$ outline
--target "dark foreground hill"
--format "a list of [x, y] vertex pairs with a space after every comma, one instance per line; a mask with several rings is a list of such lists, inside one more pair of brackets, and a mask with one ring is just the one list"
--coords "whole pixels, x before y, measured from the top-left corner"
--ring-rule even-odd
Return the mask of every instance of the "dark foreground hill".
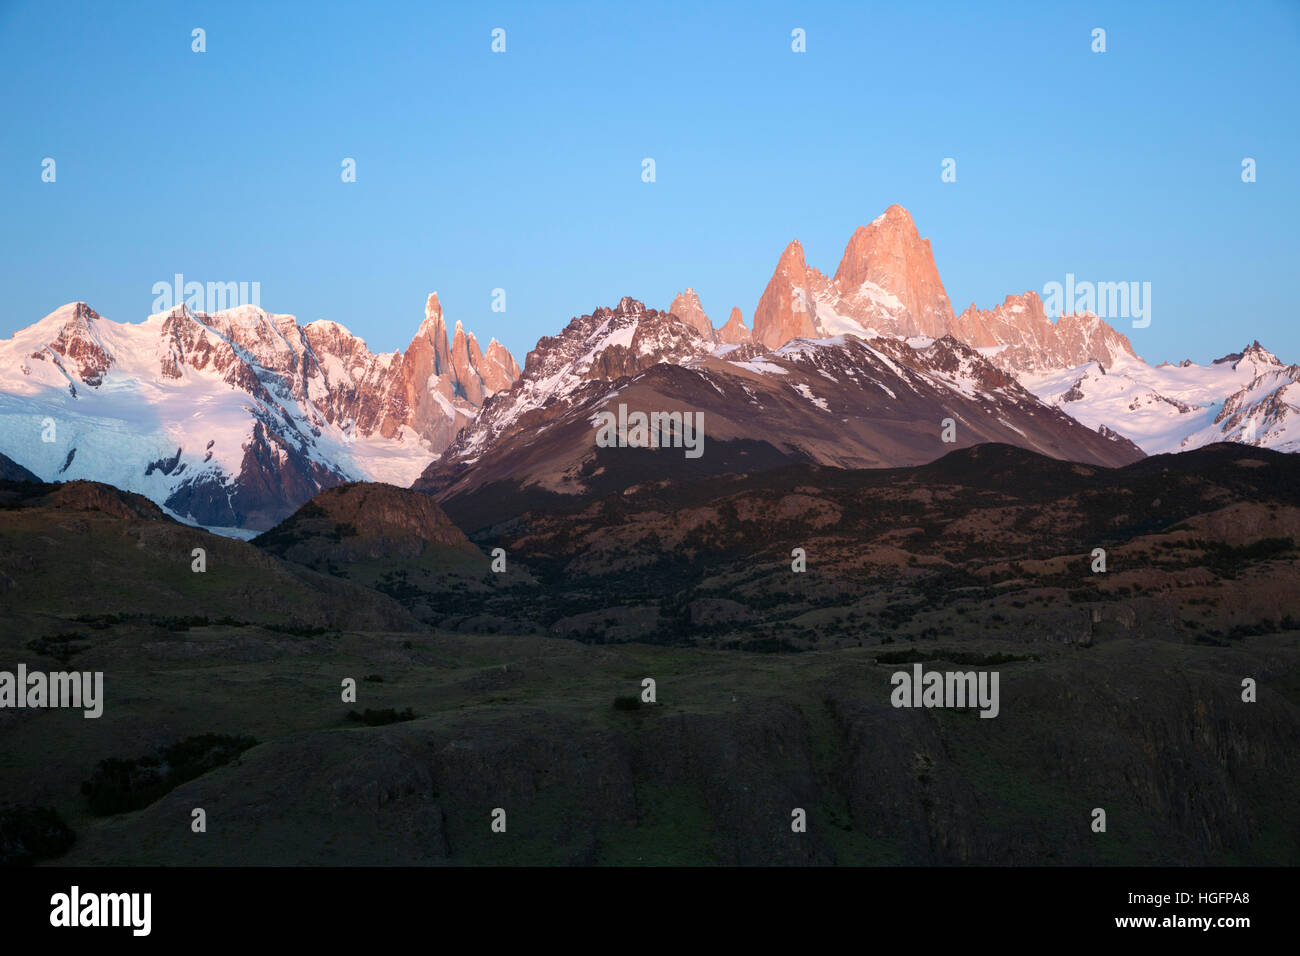
[[[1295, 864], [1300, 861], [1300, 812], [1294, 799], [1299, 721], [1295, 634], [1250, 636], [1223, 648], [1127, 638], [1086, 649], [1044, 646], [1023, 660], [1025, 648], [991, 639], [925, 646], [927, 668], [1001, 672], [1001, 712], [984, 720], [974, 711], [894, 709], [889, 704], [891, 674], [912, 667], [878, 646], [792, 655], [755, 655], [638, 645], [601, 647], [547, 638], [387, 633], [292, 641], [232, 660], [229, 630], [211, 628], [178, 634], [165, 644], [121, 632], [112, 648], [77, 663], [106, 669], [109, 703], [99, 722], [61, 711], [0, 721], [6, 763], [0, 772], [9, 799], [53, 804], [79, 834], [63, 862], [74, 864], [846, 864]], [[105, 756], [133, 758], [202, 732], [252, 736], [263, 743], [136, 812], [92, 818], [77, 788]], [[413, 711], [416, 719], [372, 728], [344, 719], [348, 710]], [[338, 686], [344, 675], [359, 679], [357, 704], [340, 704]], [[193, 807], [205, 808], [210, 832], [197, 836], [188, 828]], [[1259, 680], [1259, 702], [1240, 701], [1242, 676]], [[656, 679], [657, 703], [635, 705], [646, 677]], [[791, 832], [792, 810], [807, 811], [808, 832]], [[1108, 813], [1105, 834], [1090, 829], [1097, 807]], [[490, 830], [496, 808], [507, 813], [507, 833]]]
[[18, 482], [39, 482], [39, 477], [5, 455], [0, 454], [0, 480]]
[[60, 484], [0, 482], [0, 624], [38, 638], [72, 622], [116, 620], [155, 621], [163, 629], [178, 621], [229, 620], [309, 629], [404, 627], [415, 623], [401, 607], [381, 595], [268, 555], [247, 542], [218, 536], [173, 520], [149, 499], [96, 482], [77, 481]]
[[[0, 485], [0, 668], [83, 669], [104, 673], [104, 715], [0, 708], [0, 787], [12, 802], [53, 808], [78, 834], [62, 862], [97, 864], [688, 864], [1299, 864], [1300, 612], [1300, 479], [1295, 458], [1229, 445], [1109, 469], [1065, 463], [1002, 446], [977, 446], [919, 468], [864, 472], [805, 466], [677, 484], [660, 482], [478, 530], [473, 551], [411, 492], [368, 486], [339, 489], [254, 545], [215, 537], [172, 522], [146, 502], [99, 485]], [[134, 810], [97, 817], [80, 789], [106, 758], [138, 759], [204, 734], [261, 742]], [[970, 709], [892, 707], [892, 676], [922, 668], [1000, 675], [997, 718]], [[190, 571], [191, 548], [207, 548], [208, 572]], [[190, 831], [192, 808], [206, 809], [208, 833]], [[489, 571], [492, 548], [504, 550], [506, 571]], [[495, 809], [507, 812], [506, 833], [491, 830]], [[808, 832], [791, 831], [792, 812], [802, 809]], [[1092, 830], [1094, 809], [1107, 812], [1106, 832]], [[641, 702], [645, 678], [655, 681], [655, 703]], [[803, 549], [806, 571], [792, 570], [793, 549]]]
[[441, 626], [537, 631], [601, 642], [632, 640], [755, 649], [797, 649], [986, 634], [1024, 642], [1086, 643], [1121, 635], [1218, 644], [1243, 632], [1300, 620], [1300, 458], [1245, 446], [1216, 445], [1175, 456], [1159, 456], [1115, 469], [1064, 462], [1005, 445], [980, 445], [913, 469], [843, 470], [808, 465], [686, 482], [644, 482], [623, 494], [589, 497], [565, 512], [543, 507], [473, 533], [482, 548], [501, 547], [509, 557], [511, 571], [492, 576], [490, 589], [466, 589], [455, 618], [436, 618]]
[[479, 555], [475, 547], [429, 495], [381, 483], [350, 483], [323, 491], [283, 522], [256, 538], [257, 546], [270, 553], [316, 568], [376, 559], [411, 560], [433, 553]]

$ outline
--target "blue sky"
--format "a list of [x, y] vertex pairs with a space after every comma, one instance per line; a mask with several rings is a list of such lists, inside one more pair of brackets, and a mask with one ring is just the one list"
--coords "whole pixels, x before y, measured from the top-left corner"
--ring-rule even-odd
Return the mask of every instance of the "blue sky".
[[[419, 324], [426, 292], [437, 289], [449, 319], [508, 345], [518, 358], [574, 316], [631, 294], [660, 309], [689, 284], [719, 325], [733, 304], [750, 316], [785, 244], [800, 238], [810, 264], [832, 273], [853, 230], [896, 202], [912, 211], [957, 310], [1075, 276], [1152, 283], [1152, 324], [1143, 330], [1118, 322], [1147, 360], [1211, 359], [1257, 338], [1288, 361], [1300, 361], [1293, 283], [1300, 257], [1300, 110], [1300, 3], [1206, 4], [742, 3], [80, 3], [0, 1], [0, 63], [6, 94], [0, 107], [0, 337], [77, 298], [119, 322], [144, 318], [159, 280], [259, 281], [264, 308], [344, 323], [378, 351], [404, 347]], [[1242, 157], [1256, 159], [1258, 182], [1241, 182]], [[957, 159], [957, 182], [939, 181], [943, 158]], [[1107, 53], [1090, 51], [1093, 27], [1106, 29]], [[357, 182], [340, 182], [343, 158], [357, 160]], [[506, 54], [490, 52], [494, 27], [506, 29]], [[793, 28], [806, 30], [807, 53], [790, 52]], [[206, 30], [207, 53], [191, 52], [192, 28]], [[57, 161], [56, 183], [40, 181], [44, 157]], [[641, 182], [642, 158], [656, 159], [656, 182]], [[506, 289], [506, 313], [490, 310], [496, 287]]]

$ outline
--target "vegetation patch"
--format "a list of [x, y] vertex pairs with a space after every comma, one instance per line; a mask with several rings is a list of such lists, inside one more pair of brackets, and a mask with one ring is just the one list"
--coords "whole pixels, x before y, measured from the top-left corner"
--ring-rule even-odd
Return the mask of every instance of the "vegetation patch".
[[67, 632], [31, 640], [25, 646], [34, 653], [54, 658], [66, 665], [72, 657], [86, 648], [86, 636], [76, 633]]
[[75, 834], [53, 808], [46, 806], [0, 805], [0, 867], [31, 865], [39, 861], [59, 857], [68, 851], [76, 840]]
[[82, 783], [81, 792], [87, 799], [91, 812], [99, 817], [137, 810], [149, 805], [176, 787], [230, 762], [245, 750], [257, 745], [258, 741], [251, 737], [216, 734], [204, 734], [189, 737], [144, 756], [132, 759], [110, 758], [100, 762], [90, 778]]
[[392, 708], [376, 709], [367, 708], [363, 712], [349, 711], [346, 717], [346, 721], [360, 723], [369, 726], [380, 726], [400, 722], [415, 720], [420, 716], [408, 707], [402, 711], [398, 711]]
[[984, 654], [949, 650], [923, 651], [916, 649], [881, 652], [875, 656], [878, 664], [904, 664], [939, 660], [969, 666], [994, 666], [1008, 663], [1032, 660], [1029, 656], [1000, 653]]

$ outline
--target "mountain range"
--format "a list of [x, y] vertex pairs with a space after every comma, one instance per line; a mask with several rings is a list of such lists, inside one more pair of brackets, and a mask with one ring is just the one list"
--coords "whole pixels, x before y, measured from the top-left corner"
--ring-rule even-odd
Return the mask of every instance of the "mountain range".
[[[559, 336], [543, 339], [530, 355], [518, 384], [494, 399], [412, 486], [445, 499], [473, 494], [503, 517], [510, 513], [510, 499], [522, 505], [540, 495], [574, 495], [625, 490], [650, 480], [761, 470], [802, 461], [845, 468], [874, 468], [925, 463], [952, 449], [995, 440], [1057, 457], [1116, 467], [1143, 457], [1137, 446], [1115, 435], [1093, 430], [1038, 400], [1012, 377], [951, 336], [925, 341], [843, 335], [825, 339], [794, 339], [779, 348], [717, 346], [672, 314], [654, 311], [626, 297], [616, 306], [574, 319]], [[694, 461], [666, 442], [658, 449], [598, 448], [592, 437], [598, 414], [622, 407], [629, 416], [659, 410], [703, 411], [705, 452]], [[944, 440], [944, 421], [952, 422], [951, 443]]]
[[520, 371], [509, 351], [493, 339], [485, 351], [458, 321], [450, 337], [436, 293], [429, 295], [420, 326], [405, 352], [373, 354], [363, 341], [336, 323], [319, 321], [300, 326], [294, 317], [245, 306], [208, 315], [183, 305], [134, 325], [109, 321], [82, 302], [68, 304], [0, 344], [0, 451], [46, 480], [93, 479], [145, 495], [182, 520], [210, 527], [252, 530], [269, 528], [322, 489], [360, 479], [406, 484], [468, 424], [488, 397], [511, 386]]
[[[1148, 365], [1127, 337], [1092, 312], [1050, 317], [1036, 291], [1009, 296], [993, 309], [953, 310], [930, 249], [907, 211], [897, 204], [854, 232], [832, 277], [808, 266], [797, 239], [784, 249], [747, 327], [738, 307], [716, 328], [689, 287], [660, 312], [630, 297], [573, 319], [558, 335], [543, 337], [520, 367], [496, 339], [485, 349], [458, 322], [450, 335], [436, 294], [428, 296], [423, 319], [406, 351], [378, 354], [336, 322], [309, 322], [247, 306], [209, 314], [182, 306], [134, 325], [109, 321], [82, 302], [70, 303], [0, 343], [0, 452], [44, 481], [92, 479], [144, 495], [183, 521], [246, 536], [273, 526], [322, 490], [355, 481], [376, 481], [486, 503], [501, 493], [528, 499], [625, 490], [647, 481], [779, 467], [800, 462], [848, 468], [897, 467], [931, 462], [955, 448], [996, 441], [1090, 465], [1119, 466], [1153, 453], [1186, 450], [1225, 440], [1289, 451], [1300, 450], [1300, 366], [1285, 364], [1257, 342], [1209, 364]], [[706, 453], [694, 460], [667, 446], [633, 458], [593, 441], [598, 415], [630, 412], [704, 412]]]

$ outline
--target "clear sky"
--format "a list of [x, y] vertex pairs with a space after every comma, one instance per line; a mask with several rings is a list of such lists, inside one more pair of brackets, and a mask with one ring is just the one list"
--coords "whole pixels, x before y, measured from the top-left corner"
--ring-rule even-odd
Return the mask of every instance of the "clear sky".
[[[1152, 283], [1151, 324], [1144, 330], [1117, 323], [1147, 360], [1211, 359], [1257, 338], [1287, 361], [1300, 361], [1294, 284], [1300, 268], [1300, 3], [869, 3], [616, 3], [59, 2], [0, 2], [0, 288], [0, 337], [77, 298], [119, 322], [144, 319], [160, 280], [260, 281], [263, 308], [344, 323], [377, 351], [405, 347], [419, 323], [426, 293], [437, 289], [450, 321], [504, 342], [521, 361], [540, 335], [557, 333], [571, 317], [630, 294], [662, 309], [682, 287], [693, 286], [717, 325], [739, 304], [747, 323], [784, 246], [800, 238], [810, 264], [832, 273], [853, 230], [896, 202], [912, 211], [957, 310], [1066, 278]], [[1257, 182], [1241, 182], [1242, 158], [1257, 160]], [[957, 182], [941, 183], [941, 161], [956, 159]], [[807, 53], [791, 52], [792, 29], [806, 30]], [[342, 159], [356, 159], [357, 182], [341, 182]], [[1093, 28], [1106, 29], [1106, 53], [1091, 52]], [[206, 53], [191, 52], [193, 28], [206, 30]], [[507, 312], [492, 312], [492, 289], [505, 288]], [[506, 29], [506, 53], [490, 51], [495, 27]], [[56, 182], [41, 182], [43, 158], [56, 160]], [[656, 160], [656, 182], [642, 182], [643, 158]]]

